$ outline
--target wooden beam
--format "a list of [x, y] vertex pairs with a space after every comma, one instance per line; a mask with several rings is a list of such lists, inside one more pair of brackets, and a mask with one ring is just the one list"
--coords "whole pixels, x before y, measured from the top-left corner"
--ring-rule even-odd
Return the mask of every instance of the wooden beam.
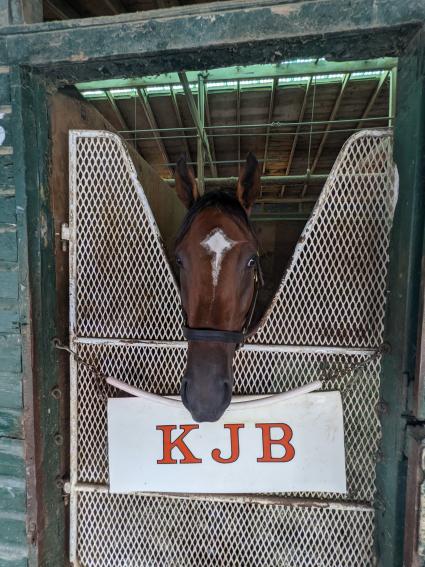
[[[118, 74], [122, 76], [152, 75], [177, 69], [198, 68], [201, 58], [203, 68], [261, 62], [276, 57], [284, 42], [286, 59], [297, 57], [321, 57], [324, 52], [331, 57], [351, 56], [354, 60], [399, 55], [425, 20], [425, 3], [421, 0], [410, 0], [402, 2], [352, 0], [348, 6], [338, 0], [311, 0], [307, 2], [293, 2], [289, 10], [287, 2], [276, 0], [229, 0], [221, 2], [182, 6], [163, 11], [148, 11], [101, 18], [87, 18], [72, 26], [65, 22], [48, 22], [34, 26], [14, 26], [0, 30], [0, 49], [2, 56], [11, 65], [20, 64], [46, 66], [45, 73], [63, 82], [71, 82], [109, 78]], [[346, 41], [348, 33], [351, 39], [348, 55]]]
[[[177, 97], [175, 91], [171, 88], [171, 94], [172, 102], [177, 121], [179, 128], [183, 130], [184, 126], [180, 111], [178, 104]], [[181, 138], [183, 142], [185, 149], [186, 157], [191, 163], [193, 160], [191, 154], [189, 145], [186, 137], [185, 136], [185, 131], [182, 131], [183, 138]]]
[[[291, 148], [291, 151], [288, 160], [287, 166], [285, 171], [285, 175], [289, 175], [295, 153], [296, 148], [299, 137], [299, 133], [303, 123], [310, 88], [312, 80], [312, 77], [309, 77], [306, 86], [302, 104], [298, 118], [299, 123], [296, 128], [296, 130]], [[285, 185], [283, 185], [280, 194], [281, 198], [283, 196], [285, 189]]]
[[384, 84], [389, 75], [389, 71], [382, 73], [375, 88], [373, 93], [368, 102], [366, 107], [363, 112], [361, 118], [356, 127], [357, 128], [361, 128], [364, 121], [368, 116], [375, 103], [378, 96], [379, 95]]
[[[270, 64], [235, 66], [208, 70], [208, 81], [218, 82], [223, 81], [238, 81], [246, 79], [282, 78], [291, 79], [302, 77], [304, 83], [306, 77], [312, 77], [318, 74], [323, 75], [351, 72], [370, 72], [380, 70], [393, 70], [397, 64], [397, 58], [385, 57], [371, 60], [335, 62], [317, 59], [313, 62], [303, 63]], [[102, 88], [139, 87], [181, 85], [177, 71], [158, 75], [141, 77], [136, 79], [128, 78], [117, 78], [100, 81], [92, 81], [78, 84], [78, 88], [90, 90]], [[193, 82], [197, 80], [198, 71], [185, 71], [189, 82]]]
[[[127, 123], [123, 115], [117, 105], [111, 93], [107, 90], [104, 90], [105, 93], [122, 130], [130, 133], [132, 130]], [[132, 143], [137, 152], [143, 157], [142, 153], [140, 150], [140, 143], [136, 141], [130, 140], [126, 140]]]
[[[275, 105], [276, 92], [277, 92], [278, 79], [274, 78], [271, 89], [269, 104], [268, 114], [268, 118], [267, 122], [269, 125], [272, 121]], [[262, 169], [262, 173], [264, 176], [266, 169], [267, 165], [267, 161], [269, 142], [270, 126], [267, 126], [266, 133], [265, 143], [264, 156]]]
[[64, 0], [44, 0], [44, 3], [50, 12], [54, 14], [56, 18], [60, 20], [71, 19], [77, 19], [81, 17], [79, 13]]
[[213, 176], [217, 177], [217, 172], [216, 167], [213, 161], [211, 150], [209, 143], [208, 138], [205, 132], [203, 123], [201, 123], [200, 117], [198, 111], [193, 95], [191, 91], [190, 86], [185, 73], [181, 72], [179, 75], [180, 79], [186, 98], [190, 112], [199, 136], [203, 143], [207, 156], [207, 158], [211, 166], [211, 171]]
[[[136, 90], [139, 103], [140, 103], [143, 108], [146, 117], [148, 122], [151, 129], [154, 130], [153, 135], [157, 143], [161, 156], [165, 163], [169, 163], [170, 159], [169, 157], [160, 133], [158, 130], [158, 125], [152, 108], [149, 101], [146, 91], [142, 88]], [[174, 174], [171, 168], [167, 167], [171, 177]]]
[[[329, 119], [329, 121], [333, 121], [335, 118], [339, 109], [345, 90], [351, 75], [352, 74], [348, 73], [343, 78], [339, 92], [332, 109]], [[322, 153], [331, 127], [329, 122], [325, 127], [319, 146], [317, 150], [312, 164], [310, 168], [310, 174], [314, 173]], [[302, 196], [303, 198], [307, 190], [308, 185], [305, 184], [302, 191]]]
[[[210, 127], [212, 126], [212, 122], [209, 103], [208, 90], [204, 81], [204, 91], [205, 119], [205, 125]], [[210, 136], [209, 141], [210, 141], [211, 153], [214, 161], [216, 161], [216, 154], [215, 149], [214, 138]], [[208, 131], [212, 132], [212, 128]]]

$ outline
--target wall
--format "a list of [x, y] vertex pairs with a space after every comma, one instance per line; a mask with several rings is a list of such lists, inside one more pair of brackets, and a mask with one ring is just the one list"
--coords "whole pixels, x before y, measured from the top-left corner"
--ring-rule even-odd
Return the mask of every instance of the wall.
[[6, 136], [0, 148], [0, 566], [5, 567], [19, 567], [27, 564], [28, 551], [26, 531], [26, 479], [24, 437], [24, 415], [31, 416], [25, 410], [23, 400], [23, 343], [27, 329], [25, 316], [27, 296], [26, 284], [20, 285], [19, 267], [21, 258], [22, 230], [21, 219], [17, 217], [17, 199], [14, 180], [14, 168], [13, 141], [11, 131], [11, 124], [14, 118], [11, 112], [11, 86], [9, 68], [5, 66], [0, 66], [0, 126], [5, 130]]

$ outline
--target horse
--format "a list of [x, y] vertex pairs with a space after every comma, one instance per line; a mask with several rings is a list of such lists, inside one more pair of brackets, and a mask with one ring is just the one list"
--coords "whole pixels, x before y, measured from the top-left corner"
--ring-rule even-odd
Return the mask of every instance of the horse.
[[260, 169], [256, 157], [250, 152], [239, 177], [235, 193], [222, 189], [208, 192], [200, 196], [194, 174], [183, 156], [177, 163], [175, 177], [175, 191], [188, 210], [175, 240], [175, 259], [179, 272], [181, 303], [185, 320], [183, 333], [188, 342], [187, 364], [181, 383], [181, 400], [196, 422], [213, 422], [219, 419], [229, 405], [232, 397], [233, 377], [232, 365], [235, 351], [249, 333], [259, 288], [262, 284], [257, 238], [249, 217], [260, 188]]

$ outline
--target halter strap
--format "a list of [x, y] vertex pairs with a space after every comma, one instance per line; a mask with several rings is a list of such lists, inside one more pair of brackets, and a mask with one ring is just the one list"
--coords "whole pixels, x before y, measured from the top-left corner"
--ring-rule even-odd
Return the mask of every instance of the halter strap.
[[238, 344], [242, 342], [244, 338], [244, 333], [240, 332], [229, 331], [225, 331], [209, 329], [203, 329], [195, 328], [183, 327], [183, 334], [186, 339], [192, 341], [205, 341], [220, 342]]

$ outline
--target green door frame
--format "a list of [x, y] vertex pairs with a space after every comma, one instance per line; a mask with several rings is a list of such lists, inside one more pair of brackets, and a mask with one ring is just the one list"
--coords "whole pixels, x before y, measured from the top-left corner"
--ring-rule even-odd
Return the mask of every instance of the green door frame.
[[423, 165], [424, 161], [425, 43], [422, 28], [425, 21], [424, 1], [353, 0], [348, 4], [339, 0], [232, 0], [227, 2], [121, 16], [0, 28], [0, 64], [10, 66], [14, 176], [19, 210], [18, 231], [20, 242], [20, 275], [24, 293], [22, 320], [27, 322], [23, 363], [27, 397], [34, 393], [35, 420], [27, 428], [27, 440], [35, 426], [35, 481], [28, 488], [37, 493], [37, 506], [29, 505], [28, 513], [38, 524], [38, 551], [33, 553], [33, 565], [60, 565], [66, 563], [65, 511], [61, 489], [63, 453], [58, 402], [49, 394], [58, 383], [61, 363], [50, 341], [56, 334], [55, 232], [48, 185], [49, 127], [46, 93], [61, 85], [90, 80], [231, 65], [251, 64], [300, 57], [326, 56], [346, 60], [392, 56], [399, 57], [397, 118], [395, 133], [395, 154], [400, 176], [400, 193], [392, 239], [386, 336], [392, 351], [384, 357], [380, 408], [383, 436], [377, 474], [377, 549], [380, 566], [389, 567], [402, 565], [402, 551], [406, 460], [404, 450], [408, 411], [407, 390], [414, 373], [415, 343], [423, 228]]

